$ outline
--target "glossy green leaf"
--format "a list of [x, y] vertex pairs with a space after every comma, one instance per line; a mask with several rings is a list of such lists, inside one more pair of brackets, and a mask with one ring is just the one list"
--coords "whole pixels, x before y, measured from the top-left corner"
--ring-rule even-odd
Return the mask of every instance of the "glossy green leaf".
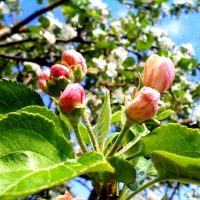
[[66, 137], [62, 136], [63, 134], [59, 132], [62, 128], [58, 129], [59, 123], [55, 122], [54, 123], [49, 119], [39, 114], [28, 113], [27, 111], [20, 111], [16, 113], [10, 113], [0, 120], [0, 166], [1, 170], [0, 175], [0, 199], [12, 199], [28, 195], [53, 186], [86, 172], [102, 171], [113, 171], [112, 167], [106, 161], [101, 154], [93, 152], [87, 153], [77, 160], [72, 147]]
[[165, 119], [170, 116], [170, 115], [174, 113], [175, 112], [171, 110], [167, 110], [163, 112], [156, 116], [155, 119], [160, 121]]
[[108, 138], [105, 143], [103, 152], [105, 156], [107, 154], [108, 150], [110, 150], [111, 147], [114, 143], [119, 135], [119, 132], [115, 132], [117, 133], [112, 133]]
[[151, 47], [152, 45], [152, 43], [147, 41], [139, 40], [137, 40], [136, 43], [136, 45], [139, 51], [144, 51]]
[[88, 132], [86, 127], [80, 122], [78, 125], [80, 132], [81, 135], [83, 140], [86, 144], [90, 144], [90, 140]]
[[42, 27], [44, 28], [48, 28], [50, 24], [49, 20], [45, 17], [44, 16], [40, 16], [39, 19], [39, 21]]
[[110, 101], [109, 92], [106, 88], [105, 90], [106, 90], [104, 102], [102, 107], [101, 111], [97, 120], [97, 124], [96, 124], [94, 129], [95, 135], [99, 144], [100, 148], [102, 148], [104, 140], [108, 133], [109, 133], [111, 120], [111, 112]]
[[180, 182], [200, 184], [200, 172], [199, 174], [200, 168], [200, 158], [192, 158], [173, 154], [168, 152], [162, 151], [154, 151], [152, 154], [152, 160], [156, 169], [158, 172], [158, 178], [160, 181], [167, 180], [175, 180]]
[[33, 106], [29, 106], [24, 108], [23, 108], [18, 111], [19, 113], [22, 112], [33, 113], [31, 114], [39, 115], [45, 118], [53, 123], [56, 129], [58, 134], [61, 134], [61, 136], [65, 136], [69, 141], [70, 137], [70, 133], [69, 129], [63, 120], [58, 117], [53, 111], [46, 108], [46, 107]]
[[141, 138], [141, 148], [135, 155], [133, 152], [133, 156], [150, 156], [152, 152], [152, 151], [159, 150], [168, 152], [183, 156], [198, 158], [200, 157], [200, 133], [199, 129], [192, 129], [185, 127], [187, 126], [182, 126], [179, 124], [170, 124], [166, 125], [162, 125], [161, 127], [157, 128], [153, 131], [147, 135]]
[[122, 64], [122, 65], [124, 68], [131, 67], [135, 64], [135, 62], [134, 58], [130, 57], [126, 58]]
[[101, 180], [107, 182], [114, 180], [125, 183], [125, 184], [129, 184], [134, 182], [136, 177], [135, 169], [134, 168], [129, 162], [122, 158], [118, 157], [111, 157], [106, 160], [110, 163], [110, 165], [115, 169], [114, 173], [108, 172], [100, 172], [99, 175]]
[[36, 26], [28, 26], [27, 29], [31, 32], [37, 34], [39, 34], [41, 30], [42, 29]]
[[111, 121], [111, 123], [115, 123], [116, 122], [121, 121], [121, 111], [119, 111], [115, 112], [112, 116]]
[[5, 80], [0, 80], [0, 114], [7, 114], [7, 113], [16, 111], [22, 108], [27, 106], [34, 105], [44, 106], [43, 102], [39, 94], [32, 89], [23, 84], [17, 82]]

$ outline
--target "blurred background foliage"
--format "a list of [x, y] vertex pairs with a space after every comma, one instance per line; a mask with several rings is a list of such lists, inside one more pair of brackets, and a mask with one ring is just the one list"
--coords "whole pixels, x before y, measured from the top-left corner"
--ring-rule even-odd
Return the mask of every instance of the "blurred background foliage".
[[[126, 16], [115, 19], [106, 4], [98, 0], [33, 0], [28, 3], [29, 7], [22, 7], [22, 2], [18, 0], [5, 0], [0, 2], [0, 78], [10, 79], [21, 82], [38, 91], [44, 99], [47, 106], [56, 112], [57, 110], [54, 102], [38, 88], [38, 75], [43, 68], [50, 67], [56, 63], [60, 63], [62, 52], [68, 49], [74, 49], [83, 54], [86, 60], [88, 68], [96, 68], [95, 72], [87, 74], [86, 80], [82, 83], [87, 93], [92, 92], [93, 94], [88, 104], [87, 112], [90, 116], [91, 122], [95, 123], [100, 109], [102, 105], [103, 91], [104, 86], [110, 90], [113, 113], [119, 110], [124, 102], [124, 97], [130, 100], [133, 88], [139, 84], [137, 74], [143, 71], [144, 63], [151, 53], [156, 53], [172, 59], [176, 68], [176, 77], [172, 86], [169, 90], [171, 97], [162, 94], [159, 112], [169, 109], [175, 111], [168, 119], [169, 122], [181, 123], [191, 128], [200, 128], [200, 108], [199, 104], [200, 96], [200, 69], [198, 57], [195, 57], [194, 50], [190, 44], [177, 46], [167, 35], [165, 31], [153, 26], [167, 17], [181, 17], [182, 12], [188, 14], [200, 11], [200, 1], [177, 1], [155, 0], [118, 0], [122, 4], [126, 5], [128, 11]], [[171, 188], [171, 193], [163, 192], [163, 198], [170, 199], [170, 196], [176, 193], [181, 184], [173, 183], [165, 183], [164, 187]], [[67, 188], [69, 186], [64, 185], [55, 191], [63, 193], [62, 187]], [[28, 17], [23, 14], [27, 8], [29, 12]], [[198, 199], [198, 195], [193, 190], [192, 194]], [[114, 129], [117, 130], [119, 125], [114, 123]], [[51, 196], [48, 189], [45, 194]], [[59, 10], [59, 17], [57, 17], [56, 10]], [[92, 194], [90, 199], [95, 199]], [[114, 4], [117, 0], [112, 0]]]

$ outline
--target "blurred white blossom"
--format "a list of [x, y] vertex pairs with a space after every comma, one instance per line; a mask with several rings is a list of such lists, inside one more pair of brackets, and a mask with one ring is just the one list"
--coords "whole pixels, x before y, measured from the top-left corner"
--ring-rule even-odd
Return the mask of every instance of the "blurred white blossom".
[[50, 45], [51, 43], [51, 45], [55, 44], [56, 40], [56, 39], [55, 35], [50, 32], [46, 30], [43, 31], [43, 36], [46, 38]]
[[162, 37], [158, 39], [158, 41], [161, 47], [161, 49], [166, 50], [170, 50], [171, 49], [176, 45], [174, 44], [176, 43], [172, 42], [171, 38], [166, 37]]
[[8, 14], [9, 13], [9, 9], [7, 5], [4, 3], [6, 2], [0, 1], [0, 10], [1, 10], [3, 14]]
[[34, 70], [36, 74], [39, 75], [41, 71], [41, 69], [39, 65], [35, 63], [31, 62], [26, 62], [28, 61], [24, 62], [24, 65], [28, 65], [32, 68], [33, 72]]
[[154, 36], [159, 38], [163, 36], [166, 36], [167, 34], [167, 32], [163, 29], [156, 27], [152, 27], [150, 30]]
[[194, 56], [195, 55], [194, 50], [194, 49], [191, 43], [185, 43], [187, 44], [182, 44], [181, 47], [183, 47], [187, 52], [190, 56]]
[[200, 123], [200, 105], [198, 106], [197, 106], [194, 112], [194, 121], [199, 121]]
[[118, 19], [117, 21], [114, 21], [110, 23], [110, 25], [113, 29], [114, 28], [115, 31], [118, 32], [122, 30], [121, 23]]

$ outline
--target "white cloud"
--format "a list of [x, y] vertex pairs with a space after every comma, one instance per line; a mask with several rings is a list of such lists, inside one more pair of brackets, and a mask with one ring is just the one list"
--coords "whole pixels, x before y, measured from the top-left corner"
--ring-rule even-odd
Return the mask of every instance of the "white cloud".
[[166, 25], [161, 26], [163, 29], [167, 31], [169, 37], [170, 36], [175, 37], [179, 35], [181, 34], [179, 33], [183, 33], [184, 29], [184, 27], [181, 22], [177, 20], [178, 21], [169, 21], [171, 22], [164, 24]]
[[118, 18], [119, 17], [123, 17], [127, 16], [127, 9], [123, 9], [125, 10], [119, 10], [117, 13]]

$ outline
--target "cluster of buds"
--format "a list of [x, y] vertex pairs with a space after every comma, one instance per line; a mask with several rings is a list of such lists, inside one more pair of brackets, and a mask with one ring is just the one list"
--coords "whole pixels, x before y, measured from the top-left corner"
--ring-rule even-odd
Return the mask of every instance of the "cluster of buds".
[[162, 56], [162, 57], [159, 56], [155, 54], [152, 54], [147, 60], [145, 66], [143, 74], [143, 79], [141, 80], [141, 84], [143, 87], [138, 91], [140, 92], [134, 92], [136, 93], [133, 100], [126, 105], [126, 114], [129, 119], [138, 121], [142, 122], [152, 118], [155, 116], [158, 110], [158, 102], [160, 98], [160, 93], [162, 93], [170, 87], [175, 77], [175, 70], [173, 62], [169, 59]]
[[[82, 55], [74, 50], [66, 50], [62, 55], [61, 64], [55, 64], [49, 69], [44, 70], [39, 76], [39, 85], [41, 90], [51, 96], [58, 98], [60, 108], [62, 113], [68, 117], [71, 122], [75, 123], [79, 120], [83, 113], [85, 107], [84, 98], [85, 100], [85, 95], [83, 87], [79, 84], [84, 80], [86, 74], [87, 68], [85, 60]], [[75, 116], [77, 116], [77, 120], [75, 120]], [[70, 117], [74, 119], [70, 120]]]
[[56, 197], [56, 200], [85, 200], [83, 198], [79, 197], [75, 197], [75, 198], [67, 191], [66, 190], [64, 195], [59, 195], [61, 196]]
[[57, 64], [53, 65], [49, 70], [48, 68], [42, 72], [39, 76], [39, 85], [42, 91], [50, 95], [55, 97], [59, 97], [61, 92], [65, 89], [68, 84], [73, 83], [80, 83], [84, 78], [85, 77], [87, 68], [85, 60], [82, 55], [74, 50], [67, 50], [62, 54], [61, 63], [62, 64]]

